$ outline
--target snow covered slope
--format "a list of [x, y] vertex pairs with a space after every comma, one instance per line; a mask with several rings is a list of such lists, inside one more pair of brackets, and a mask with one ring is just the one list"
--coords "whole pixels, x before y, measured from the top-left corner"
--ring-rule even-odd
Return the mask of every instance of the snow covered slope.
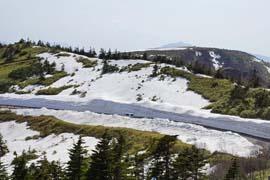
[[259, 151], [260, 147], [256, 145], [254, 145], [245, 138], [235, 133], [229, 132], [230, 131], [225, 132], [214, 130], [207, 129], [201, 126], [178, 122], [171, 121], [164, 119], [130, 118], [117, 115], [110, 115], [98, 114], [87, 111], [88, 112], [82, 112], [62, 110], [49, 110], [45, 108], [40, 109], [20, 109], [12, 110], [18, 114], [35, 116], [44, 115], [51, 115], [63, 120], [74, 123], [80, 124], [95, 125], [99, 125], [111, 127], [120, 127], [131, 128], [144, 131], [153, 131], [158, 132], [164, 134], [173, 135], [177, 135], [180, 140], [189, 144], [193, 144], [200, 148], [204, 148], [212, 152], [216, 151], [228, 153], [240, 156], [244, 156], [247, 157], [255, 154]]
[[[87, 102], [94, 99], [100, 99], [124, 103], [155, 104], [175, 106], [180, 106], [194, 108], [201, 108], [209, 104], [209, 102], [201, 97], [201, 96], [191, 91], [187, 91], [187, 80], [182, 78], [177, 78], [175, 79], [167, 77], [161, 80], [159, 76], [154, 78], [149, 77], [152, 73], [154, 64], [152, 64], [138, 71], [124, 71], [120, 73], [115, 73], [101, 74], [101, 70], [103, 65], [102, 61], [98, 59], [88, 59], [92, 61], [97, 61], [97, 66], [90, 68], [83, 68], [82, 63], [78, 62], [76, 58], [83, 57], [72, 53], [67, 57], [58, 57], [55, 55], [47, 53], [39, 54], [39, 56], [47, 60], [51, 63], [55, 62], [57, 70], [65, 70], [69, 75], [52, 84], [50, 87], [61, 87], [65, 85], [72, 85], [72, 87], [54, 96], [36, 96], [35, 94], [38, 90], [47, 88], [49, 87], [37, 86], [30, 86], [26, 87], [21, 91], [32, 90], [31, 94], [18, 95], [12, 94], [0, 95], [6, 97], [31, 98], [40, 98], [53, 99], [65, 101]], [[149, 61], [137, 60], [111, 60], [108, 64], [115, 65], [120, 69], [131, 65], [138, 64], [149, 64]], [[71, 95], [75, 90], [80, 93], [76, 95]], [[165, 66], [165, 64], [161, 64], [161, 66]], [[80, 95], [84, 94], [83, 97]]]
[[[30, 138], [40, 133], [32, 130], [27, 127], [26, 123], [19, 124], [14, 121], [8, 122], [0, 123], [0, 132], [3, 136], [3, 138], [6, 142], [9, 152], [4, 156], [1, 159], [5, 165], [6, 165], [10, 168], [7, 170], [11, 171], [13, 169], [10, 165], [15, 156], [14, 155], [14, 151], [19, 155], [21, 155], [23, 151], [34, 150], [36, 151], [36, 155], [41, 156], [45, 152], [47, 157], [49, 161], [59, 161], [62, 163], [66, 163], [69, 159], [68, 149], [72, 148], [73, 143], [77, 141], [79, 136], [69, 133], [65, 133], [57, 135], [51, 135], [44, 138], [32, 139]], [[95, 147], [99, 140], [95, 138], [91, 137], [84, 137], [83, 139], [85, 142], [85, 146], [90, 153]], [[38, 160], [38, 159], [31, 161], [34, 162]]]

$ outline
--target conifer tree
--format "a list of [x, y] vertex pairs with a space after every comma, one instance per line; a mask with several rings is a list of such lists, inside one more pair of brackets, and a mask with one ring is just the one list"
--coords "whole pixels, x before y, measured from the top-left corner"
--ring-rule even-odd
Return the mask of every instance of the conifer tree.
[[158, 68], [159, 68], [157, 64], [156, 63], [153, 67], [153, 71], [152, 72], [151, 77], [156, 77], [158, 74]]
[[[39, 164], [36, 168], [35, 177], [35, 179], [44, 180], [52, 180], [51, 167], [50, 163], [47, 159], [45, 155], [42, 160], [38, 161], [38, 165]], [[30, 171], [30, 168], [29, 169]]]
[[60, 164], [60, 162], [52, 161], [50, 167], [51, 165], [51, 174], [52, 180], [60, 180], [65, 179], [64, 172]]
[[214, 77], [220, 79], [224, 78], [222, 74], [222, 69], [220, 67], [215, 73]]
[[205, 150], [201, 150], [197, 148], [193, 145], [190, 150], [190, 155], [189, 153], [190, 158], [191, 168], [191, 177], [195, 180], [202, 179], [205, 175], [202, 169], [207, 163], [207, 159]]
[[23, 152], [21, 156], [17, 156], [16, 152], [15, 155], [16, 156], [13, 161], [12, 164], [14, 167], [12, 175], [12, 179], [15, 180], [27, 180], [28, 173], [28, 169], [26, 165], [27, 164], [27, 160], [25, 152]]
[[140, 180], [145, 179], [145, 172], [144, 168], [145, 160], [145, 155], [143, 154], [137, 154], [139, 153], [135, 154], [134, 161], [134, 175], [136, 179], [136, 180]]
[[113, 161], [112, 154], [112, 148], [110, 142], [111, 142], [111, 138], [105, 133], [102, 138], [100, 142], [97, 144], [96, 148], [93, 152], [91, 159], [92, 160], [90, 166], [88, 173], [88, 179], [91, 180], [109, 180], [113, 179], [112, 166], [112, 159]]
[[3, 180], [8, 180], [8, 178], [9, 180], [8, 175], [6, 171], [6, 168], [0, 159], [0, 179]]
[[106, 59], [111, 59], [112, 54], [111, 49], [109, 49], [106, 55]]
[[143, 54], [143, 60], [147, 60], [148, 58], [147, 53], [145, 51]]
[[153, 152], [153, 161], [152, 166], [150, 169], [150, 177], [152, 178], [156, 178], [162, 180], [168, 180], [172, 178], [172, 174], [171, 170], [172, 164], [173, 163], [171, 155], [172, 155], [172, 148], [174, 145], [176, 141], [177, 136], [172, 136], [166, 135], [160, 139], [157, 145], [157, 146]]
[[106, 55], [106, 51], [102, 48], [101, 47], [99, 55], [99, 59], [105, 59]]
[[191, 171], [192, 167], [191, 166], [191, 162], [189, 156], [190, 153], [189, 148], [184, 148], [184, 149], [180, 151], [174, 163], [173, 164], [173, 179], [178, 180], [183, 180], [187, 179], [191, 177]]
[[4, 142], [2, 134], [0, 132], [0, 158], [5, 155], [8, 151], [8, 147], [7, 147], [5, 142]]
[[69, 150], [69, 157], [70, 159], [68, 163], [67, 170], [67, 179], [74, 180], [80, 180], [85, 176], [84, 172], [84, 168], [83, 170], [85, 164], [86, 158], [85, 156], [87, 152], [83, 146], [84, 142], [82, 139], [81, 135], [76, 143], [74, 144], [72, 149]]
[[236, 158], [233, 158], [232, 161], [232, 163], [225, 177], [225, 180], [240, 180], [241, 178], [239, 167], [238, 163]]
[[250, 87], [255, 88], [259, 87], [260, 83], [260, 80], [258, 76], [258, 72], [255, 68], [252, 72], [251, 76], [251, 80], [250, 78], [248, 85], [249, 84]]
[[112, 152], [113, 164], [112, 170], [113, 172], [113, 179], [116, 180], [127, 179], [127, 174], [129, 174], [127, 168], [128, 170], [128, 161], [127, 148], [127, 144], [125, 139], [123, 135], [121, 133], [117, 139], [116, 139], [114, 143]]

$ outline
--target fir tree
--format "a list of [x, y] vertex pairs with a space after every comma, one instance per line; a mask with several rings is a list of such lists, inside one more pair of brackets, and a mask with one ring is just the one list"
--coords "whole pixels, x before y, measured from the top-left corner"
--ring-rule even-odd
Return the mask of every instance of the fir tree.
[[113, 179], [112, 166], [112, 148], [110, 144], [111, 140], [111, 138], [105, 133], [102, 138], [100, 142], [97, 144], [96, 148], [93, 152], [91, 159], [92, 160], [90, 166], [88, 173], [88, 179], [91, 180], [109, 180]]
[[143, 55], [143, 60], [148, 60], [148, 57], [146, 52], [144, 52]]
[[50, 169], [50, 164], [45, 156], [44, 156], [42, 160], [38, 161], [38, 165], [39, 164], [37, 168], [36, 167], [37, 171], [36, 169], [35, 179], [44, 180], [48, 180], [53, 178], [51, 178]]
[[25, 152], [23, 152], [21, 156], [17, 156], [16, 152], [15, 155], [16, 156], [13, 161], [12, 164], [14, 167], [14, 169], [12, 175], [12, 179], [15, 180], [27, 180], [28, 173], [28, 169], [26, 165], [28, 161], [27, 160]]
[[220, 79], [224, 78], [221, 71], [223, 70], [220, 68], [215, 72], [215, 73], [214, 77]]
[[8, 151], [8, 149], [3, 139], [3, 137], [1, 133], [0, 134], [0, 158], [4, 156]]
[[6, 171], [6, 168], [1, 161], [0, 159], [0, 179], [3, 180], [8, 180], [8, 178], [9, 180], [8, 175]]
[[144, 169], [145, 159], [145, 155], [143, 154], [139, 154], [137, 153], [134, 158], [134, 174], [136, 178], [136, 180], [140, 180], [145, 179], [145, 173]]
[[189, 159], [190, 152], [189, 148], [184, 148], [184, 149], [180, 151], [174, 163], [173, 164], [173, 179], [178, 180], [183, 180], [187, 179], [191, 177], [191, 168], [192, 170], [191, 164], [190, 157]]
[[225, 180], [240, 180], [241, 178], [239, 167], [238, 163], [236, 158], [233, 158], [232, 163], [225, 177]]
[[108, 59], [106, 60], [111, 59], [112, 53], [110, 48], [106, 54], [106, 59]]
[[202, 172], [202, 168], [207, 164], [207, 160], [206, 153], [204, 150], [201, 150], [197, 148], [193, 145], [190, 150], [190, 160], [189, 158], [191, 165], [191, 177], [195, 180], [201, 179], [206, 175]]
[[85, 156], [87, 152], [83, 146], [84, 142], [82, 139], [81, 135], [79, 138], [79, 139], [76, 144], [74, 144], [72, 149], [69, 150], [69, 155], [70, 161], [66, 164], [68, 164], [67, 169], [67, 179], [74, 180], [78, 180], [82, 179], [85, 174], [84, 173], [84, 167], [86, 159]]
[[51, 174], [52, 180], [60, 180], [65, 179], [64, 176], [64, 172], [60, 164], [60, 162], [58, 162], [52, 161], [50, 167], [51, 165]]
[[251, 80], [250, 78], [248, 85], [249, 84], [250, 87], [255, 88], [259, 87], [260, 83], [260, 79], [259, 79], [257, 70], [255, 68], [252, 72], [251, 76]]
[[99, 55], [99, 59], [105, 59], [106, 55], [106, 51], [102, 48], [101, 47]]
[[172, 155], [172, 148], [174, 145], [176, 141], [177, 136], [172, 136], [166, 135], [160, 139], [157, 145], [157, 146], [153, 152], [153, 158], [154, 160], [150, 169], [150, 177], [152, 178], [156, 178], [162, 180], [168, 180], [172, 178], [172, 174], [171, 170], [172, 164], [173, 163], [171, 155]]
[[153, 71], [152, 72], [151, 77], [156, 77], [158, 74], [158, 70], [159, 68], [157, 64], [156, 63], [153, 67]]
[[127, 148], [126, 141], [123, 135], [121, 133], [114, 143], [112, 152], [113, 164], [113, 179], [116, 180], [127, 179], [127, 178], [128, 170], [127, 172], [128, 166], [128, 161]]

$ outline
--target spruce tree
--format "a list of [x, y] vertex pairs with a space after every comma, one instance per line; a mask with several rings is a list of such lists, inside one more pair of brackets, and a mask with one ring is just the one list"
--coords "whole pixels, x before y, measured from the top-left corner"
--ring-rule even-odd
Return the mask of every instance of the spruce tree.
[[112, 148], [110, 142], [111, 142], [111, 138], [105, 133], [102, 138], [100, 142], [97, 144], [96, 148], [93, 152], [91, 159], [92, 160], [90, 166], [88, 173], [88, 179], [91, 180], [111, 180], [113, 179], [112, 166], [112, 159], [113, 161], [112, 154]]
[[5, 142], [4, 142], [2, 134], [0, 132], [0, 158], [4, 156], [8, 151], [8, 147], [7, 147]]
[[102, 48], [101, 47], [99, 55], [99, 59], [105, 59], [106, 55], [106, 51]]
[[144, 166], [146, 157], [145, 156], [144, 154], [139, 154], [137, 153], [134, 158], [134, 172], [135, 178], [136, 180], [140, 180], [145, 179], [145, 172], [144, 168], [145, 168]]
[[240, 180], [241, 178], [239, 166], [236, 158], [233, 158], [232, 161], [232, 163], [225, 177], [225, 180]]
[[25, 152], [23, 152], [21, 156], [17, 156], [15, 152], [15, 156], [16, 156], [14, 159], [12, 163], [12, 164], [14, 167], [14, 169], [12, 175], [12, 179], [15, 180], [27, 180], [28, 173], [28, 169], [26, 165], [28, 161], [27, 160]]
[[109, 49], [106, 55], [106, 58], [107, 60], [113, 58], [111, 57], [112, 55], [111, 49]]
[[153, 161], [152, 166], [150, 169], [150, 177], [152, 178], [156, 178], [162, 180], [168, 180], [172, 178], [172, 174], [171, 169], [173, 161], [172, 160], [172, 148], [176, 142], [177, 136], [172, 136], [166, 135], [160, 139], [157, 145], [157, 146], [153, 152]]
[[144, 52], [143, 55], [143, 60], [148, 60], [148, 56], [146, 52]]
[[126, 140], [122, 134], [121, 133], [117, 139], [116, 139], [114, 143], [112, 152], [113, 164], [112, 170], [113, 172], [113, 179], [116, 180], [127, 179], [127, 174], [129, 174], [127, 168], [128, 170], [128, 160], [127, 149], [127, 145]]
[[197, 148], [193, 145], [190, 150], [190, 158], [189, 160], [191, 164], [191, 176], [194, 180], [201, 179], [206, 175], [202, 172], [202, 168], [207, 164], [207, 159], [205, 150], [201, 150]]
[[184, 148], [184, 149], [180, 151], [174, 163], [173, 164], [173, 179], [178, 180], [183, 180], [187, 179], [191, 177], [191, 169], [192, 169], [191, 165], [190, 156], [190, 152], [189, 148]]
[[9, 180], [8, 175], [6, 171], [6, 168], [0, 159], [0, 179], [3, 180], [8, 180], [8, 178]]
[[35, 179], [44, 180], [52, 180], [51, 172], [51, 168], [50, 163], [47, 159], [45, 155], [42, 160], [38, 161], [38, 166], [36, 167], [35, 178]]
[[84, 172], [84, 168], [83, 170], [85, 164], [86, 158], [85, 156], [87, 152], [83, 146], [84, 142], [82, 139], [81, 135], [76, 143], [74, 144], [72, 149], [69, 150], [69, 157], [70, 159], [68, 163], [67, 170], [67, 179], [74, 180], [80, 180], [85, 176]]
[[60, 164], [60, 162], [58, 162], [52, 161], [50, 167], [51, 165], [51, 174], [52, 180], [60, 180], [65, 179], [64, 172]]
[[158, 74], [158, 68], [159, 68], [157, 64], [156, 63], [153, 67], [153, 71], [152, 72], [151, 77], [156, 77]]

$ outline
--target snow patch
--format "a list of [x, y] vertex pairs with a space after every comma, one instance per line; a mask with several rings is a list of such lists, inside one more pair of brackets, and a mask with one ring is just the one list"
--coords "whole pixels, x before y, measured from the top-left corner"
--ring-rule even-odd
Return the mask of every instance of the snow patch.
[[[77, 141], [79, 136], [69, 133], [64, 133], [57, 135], [52, 134], [44, 138], [32, 139], [26, 140], [26, 138], [32, 137], [39, 134], [39, 132], [31, 130], [27, 125], [27, 123], [17, 123], [14, 121], [6, 122], [0, 123], [0, 132], [3, 136], [4, 141], [5, 140], [9, 150], [9, 152], [4, 156], [1, 159], [5, 165], [9, 165], [8, 166], [9, 173], [12, 169], [10, 165], [15, 156], [14, 155], [14, 151], [20, 156], [25, 149], [25, 151], [32, 150], [36, 150], [38, 156], [41, 156], [44, 151], [49, 161], [60, 161], [61, 163], [65, 163], [69, 160], [69, 156], [68, 151], [72, 146]], [[95, 138], [91, 137], [84, 137], [83, 139], [85, 142], [85, 146], [90, 153], [95, 147], [99, 140]], [[37, 159], [32, 162], [38, 161]]]
[[219, 55], [215, 54], [215, 52], [213, 51], [209, 51], [209, 54], [212, 58], [213, 65], [216, 71], [217, 70], [221, 68], [222, 68], [223, 65], [216, 59], [220, 59], [222, 57]]

